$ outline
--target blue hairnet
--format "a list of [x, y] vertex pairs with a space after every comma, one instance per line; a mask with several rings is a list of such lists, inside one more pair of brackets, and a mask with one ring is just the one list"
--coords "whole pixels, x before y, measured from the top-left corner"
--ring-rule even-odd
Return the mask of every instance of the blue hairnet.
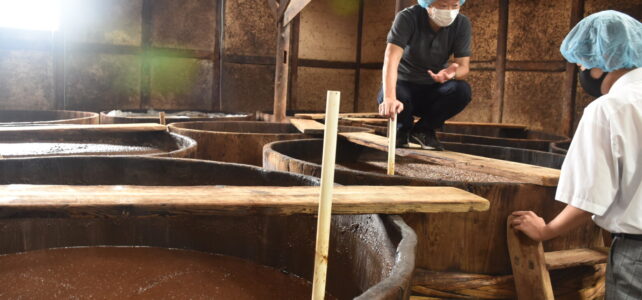
[[590, 15], [579, 22], [564, 39], [560, 48], [562, 55], [571, 63], [578, 63], [587, 68], [599, 68], [607, 72], [624, 68], [642, 67], [642, 23], [623, 13], [611, 10], [607, 10]]
[[[435, 0], [417, 0], [418, 4], [424, 8], [426, 8], [432, 4]], [[462, 5], [467, 1], [465, 0], [459, 0], [459, 4]]]

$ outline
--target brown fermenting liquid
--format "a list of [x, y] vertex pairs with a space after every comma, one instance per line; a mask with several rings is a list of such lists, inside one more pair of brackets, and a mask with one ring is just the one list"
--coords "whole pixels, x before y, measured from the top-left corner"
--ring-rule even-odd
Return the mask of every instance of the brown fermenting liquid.
[[0, 256], [0, 299], [198, 299], [310, 299], [311, 285], [308, 281], [253, 262], [232, 257], [193, 251], [144, 247], [83, 247], [42, 250]]
[[133, 154], [137, 155], [150, 154], [156, 154], [166, 152], [162, 149], [149, 145], [127, 145], [95, 143], [83, 143], [43, 142], [35, 142], [31, 143], [27, 142], [25, 143], [0, 143], [0, 155], [7, 157], [47, 156], [54, 155], [94, 155], [98, 154], [105, 155], [122, 155]]
[[[473, 172], [452, 167], [447, 166], [435, 165], [426, 163], [408, 162], [395, 162], [395, 175], [405, 176], [438, 180], [466, 182], [513, 182], [513, 180], [503, 177], [489, 174]], [[358, 161], [360, 162], [340, 163], [336, 167], [377, 173], [386, 174], [387, 165], [387, 161]]]

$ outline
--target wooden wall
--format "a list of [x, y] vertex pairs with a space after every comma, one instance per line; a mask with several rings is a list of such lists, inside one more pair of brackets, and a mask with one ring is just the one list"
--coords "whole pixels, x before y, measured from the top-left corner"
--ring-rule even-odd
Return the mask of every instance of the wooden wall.
[[[64, 0], [62, 29], [55, 33], [0, 29], [0, 109], [71, 109], [92, 111], [141, 108], [240, 111], [271, 111], [273, 102], [276, 28], [274, 17], [266, 1], [248, 0], [92, 0]], [[473, 23], [473, 42], [472, 71], [467, 80], [473, 88], [473, 102], [454, 120], [467, 121], [524, 123], [532, 128], [560, 134], [570, 134], [585, 107], [592, 99], [578, 88], [574, 68], [563, 60], [558, 49], [565, 34], [580, 17], [605, 9], [621, 10], [639, 19], [642, 15], [641, 0], [568, 0], [556, 1], [534, 0], [468, 0], [461, 10]], [[287, 108], [291, 111], [320, 111], [324, 108], [326, 89], [340, 90], [342, 94], [341, 112], [376, 111], [376, 94], [380, 88], [382, 63], [386, 36], [397, 9], [416, 4], [415, 0], [313, 0], [292, 23], [294, 40], [290, 55], [290, 97]]]

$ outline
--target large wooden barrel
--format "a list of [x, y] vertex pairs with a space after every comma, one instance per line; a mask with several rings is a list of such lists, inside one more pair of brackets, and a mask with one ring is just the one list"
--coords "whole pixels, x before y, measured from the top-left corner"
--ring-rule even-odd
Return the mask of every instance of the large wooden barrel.
[[[262, 150], [264, 145], [273, 141], [298, 139], [313, 137], [301, 133], [290, 123], [275, 123], [256, 121], [218, 121], [216, 122], [187, 122], [170, 124], [168, 127], [170, 131], [192, 138], [198, 142], [198, 149], [196, 158], [202, 159], [249, 164], [260, 166], [262, 161]], [[372, 130], [356, 127], [342, 126], [338, 129], [344, 132], [368, 131]]]
[[446, 150], [486, 157], [540, 166], [549, 168], [560, 169], [565, 158], [564, 154], [528, 149], [507, 147], [488, 145], [460, 143], [444, 142], [444, 146]]
[[[549, 151], [550, 145], [553, 142], [563, 141], [569, 139], [566, 137], [540, 131], [530, 130], [525, 126], [512, 124], [490, 123], [448, 122], [437, 133], [438, 138], [443, 142], [487, 145], [545, 151]], [[341, 121], [343, 124], [366, 127], [374, 129], [376, 133], [383, 135], [387, 134], [386, 120], [369, 118], [371, 119], [348, 118]]]
[[64, 124], [99, 124], [99, 117], [98, 113], [77, 111], [57, 110], [0, 110], [0, 126], [20, 126], [41, 125]]
[[30, 128], [23, 130], [0, 130], [0, 156], [6, 158], [57, 156], [98, 155], [124, 155], [170, 157], [194, 157], [197, 147], [196, 142], [192, 139], [178, 134], [170, 133], [166, 131], [131, 131], [115, 129], [105, 130], [98, 128], [85, 130], [66, 127], [63, 129], [49, 126], [45, 127]]
[[[242, 113], [210, 112], [212, 111], [189, 111], [168, 110], [164, 111], [166, 124], [178, 122], [209, 121], [232, 121], [251, 120], [255, 118], [252, 114]], [[115, 110], [111, 111], [104, 111], [100, 112], [100, 124], [137, 123], [160, 123], [159, 111], [139, 110], [128, 110], [126, 111]]]
[[[554, 200], [555, 188], [490, 177], [461, 174], [459, 170], [428, 169], [419, 176], [417, 171], [403, 169], [428, 163], [398, 157], [396, 170], [407, 175], [385, 176], [386, 153], [341, 140], [337, 147], [337, 168], [335, 172], [335, 182], [347, 185], [440, 185], [453, 186], [464, 189], [488, 199], [490, 203], [490, 211], [461, 214], [409, 214], [402, 217], [416, 231], [418, 238], [417, 267], [413, 291], [424, 296], [443, 298], [511, 299], [515, 297], [511, 265], [506, 242], [506, 220], [509, 214], [517, 210], [533, 210], [545, 219], [550, 220], [564, 208], [563, 204]], [[316, 176], [320, 175], [322, 140], [317, 139], [275, 142], [264, 146], [264, 168]], [[557, 299], [590, 299], [601, 291], [604, 283], [604, 266], [596, 266], [553, 271], [552, 278]], [[546, 251], [580, 248], [602, 245], [598, 228], [590, 221], [578, 229], [562, 237], [543, 243]], [[556, 166], [559, 162], [551, 158], [552, 163]]]
[[[170, 211], [139, 217], [132, 216], [128, 211], [135, 211], [136, 207], [123, 205], [123, 213], [116, 216], [104, 217], [88, 215], [81, 218], [66, 218], [55, 215], [41, 215], [35, 218], [0, 218], [0, 255], [5, 254], [53, 248], [91, 246], [143, 246], [193, 250], [230, 256], [240, 258], [298, 276], [310, 281], [312, 277], [317, 218], [311, 215], [267, 216], [254, 215], [244, 216], [215, 216], [175, 215]], [[137, 157], [57, 157], [42, 158], [0, 160], [0, 184], [131, 185], [201, 185], [278, 186], [318, 185], [318, 179], [306, 176], [266, 170], [251, 166], [195, 160]], [[413, 267], [416, 236], [399, 216], [361, 215], [334, 215], [332, 221], [327, 292], [339, 299], [408, 299], [407, 293]], [[252, 289], [252, 285], [242, 288]]]
[[570, 146], [571, 141], [569, 140], [564, 140], [566, 141], [552, 142], [551, 145], [551, 152], [565, 155], [567, 153]]

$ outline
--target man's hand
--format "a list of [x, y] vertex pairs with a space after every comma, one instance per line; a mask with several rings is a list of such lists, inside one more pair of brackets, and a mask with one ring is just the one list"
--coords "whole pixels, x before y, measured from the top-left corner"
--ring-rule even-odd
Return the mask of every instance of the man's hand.
[[395, 115], [400, 113], [402, 112], [404, 108], [403, 103], [398, 100], [394, 99], [385, 99], [379, 106], [379, 115], [387, 117], [393, 119]]
[[513, 228], [521, 231], [532, 239], [537, 241], [541, 241], [545, 240], [550, 239], [550, 236], [548, 228], [544, 220], [532, 211], [516, 211], [512, 213], [512, 218], [510, 223]]
[[443, 69], [436, 74], [435, 74], [430, 70], [428, 70], [429, 75], [433, 78], [434, 81], [439, 83], [443, 83], [455, 77], [456, 71], [459, 66], [457, 63], [452, 63], [448, 68], [444, 69]]

